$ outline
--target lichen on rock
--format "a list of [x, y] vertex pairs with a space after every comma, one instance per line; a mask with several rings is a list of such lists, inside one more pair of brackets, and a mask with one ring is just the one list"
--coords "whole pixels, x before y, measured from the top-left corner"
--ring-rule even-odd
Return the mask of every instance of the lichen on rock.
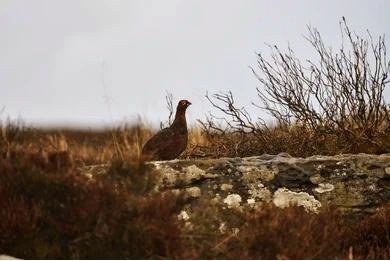
[[[157, 191], [174, 191], [184, 193], [193, 205], [199, 200], [208, 200], [211, 204], [221, 204], [230, 207], [261, 206], [262, 202], [271, 202], [280, 207], [295, 205], [302, 206], [308, 211], [318, 212], [324, 205], [333, 205], [347, 214], [362, 215], [376, 211], [380, 206], [390, 201], [390, 154], [377, 155], [363, 154], [346, 154], [331, 156], [316, 155], [305, 158], [294, 158], [287, 154], [272, 155], [264, 154], [264, 155], [241, 158], [197, 159], [148, 162], [149, 166], [158, 173], [155, 186]], [[95, 176], [105, 175], [110, 166], [99, 166], [87, 166], [81, 170], [82, 174], [93, 180]]]
[[334, 186], [332, 184], [328, 183], [322, 183], [318, 184], [318, 187], [314, 189], [316, 191], [314, 192], [320, 193], [324, 193], [329, 192], [333, 190], [334, 190]]
[[163, 171], [164, 174], [160, 176], [160, 181], [162, 186], [165, 187], [184, 186], [203, 179], [214, 178], [215, 176], [198, 167], [195, 165], [186, 166], [180, 168], [180, 164], [176, 164], [177, 169], [166, 163], [172, 164], [174, 162], [164, 162], [160, 161], [152, 163], [157, 170]]
[[318, 213], [320, 206], [321, 208], [321, 204], [317, 199], [316, 201], [315, 197], [305, 192], [294, 192], [289, 190], [285, 188], [280, 188], [274, 193], [273, 198], [273, 203], [278, 207], [283, 208], [291, 206], [303, 206], [306, 211], [311, 212]]
[[223, 202], [229, 207], [227, 208], [236, 208], [240, 207], [240, 206], [242, 199], [240, 195], [238, 194], [230, 194], [225, 198]]

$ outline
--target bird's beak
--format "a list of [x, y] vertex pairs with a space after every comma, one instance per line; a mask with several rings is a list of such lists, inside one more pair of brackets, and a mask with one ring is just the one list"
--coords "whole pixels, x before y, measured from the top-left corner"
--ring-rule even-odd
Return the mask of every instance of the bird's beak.
[[193, 103], [190, 102], [188, 102], [188, 106], [189, 106]]

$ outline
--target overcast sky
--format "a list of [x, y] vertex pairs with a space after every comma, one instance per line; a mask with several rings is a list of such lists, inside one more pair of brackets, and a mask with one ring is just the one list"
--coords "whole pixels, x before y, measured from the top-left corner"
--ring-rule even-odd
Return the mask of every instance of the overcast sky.
[[[259, 85], [248, 67], [257, 65], [255, 52], [268, 53], [268, 48], [265, 43], [276, 44], [284, 48], [289, 43], [300, 58], [313, 58], [310, 46], [304, 39], [308, 23], [318, 28], [327, 44], [337, 47], [340, 42], [339, 21], [343, 15], [352, 29], [363, 35], [368, 28], [375, 37], [381, 34], [390, 35], [390, 1], [288, 1], [205, 1], [195, 0], [172, 1], [62, 0], [0, 0], [0, 107], [6, 107], [0, 117], [21, 118], [28, 122], [38, 124], [79, 124], [86, 126], [109, 124], [115, 121], [134, 120], [138, 115], [147, 118], [149, 122], [157, 123], [167, 117], [165, 98], [166, 91], [172, 93], [176, 101], [184, 97], [193, 103], [188, 112], [188, 120], [193, 123], [198, 118], [202, 118], [211, 108], [204, 96], [207, 90], [211, 93], [232, 90], [239, 104], [246, 105], [256, 100], [255, 88]], [[248, 109], [254, 114], [262, 114], [257, 109]]]

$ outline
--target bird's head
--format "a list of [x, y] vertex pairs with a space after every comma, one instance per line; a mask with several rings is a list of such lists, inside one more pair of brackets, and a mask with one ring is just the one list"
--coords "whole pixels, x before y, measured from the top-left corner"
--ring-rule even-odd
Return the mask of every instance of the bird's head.
[[191, 104], [192, 103], [187, 100], [180, 100], [178, 104], [177, 109], [179, 111], [185, 111]]

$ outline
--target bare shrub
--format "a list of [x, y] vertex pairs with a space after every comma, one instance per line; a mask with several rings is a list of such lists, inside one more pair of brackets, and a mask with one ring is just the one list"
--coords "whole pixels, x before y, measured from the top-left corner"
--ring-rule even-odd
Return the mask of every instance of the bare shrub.
[[[288, 137], [292, 128], [313, 139], [327, 142], [332, 141], [333, 148], [321, 153], [360, 152], [382, 153], [390, 149], [389, 139], [390, 131], [390, 105], [384, 100], [384, 91], [389, 82], [390, 62], [387, 57], [384, 36], [374, 40], [369, 32], [367, 40], [352, 32], [344, 19], [340, 23], [343, 42], [338, 53], [327, 47], [317, 29], [308, 26], [309, 33], [306, 38], [313, 48], [318, 57], [318, 62], [308, 60], [304, 64], [296, 57], [293, 50], [289, 47], [285, 53], [276, 46], [270, 47], [272, 56], [268, 59], [259, 52], [257, 70], [252, 68], [253, 73], [262, 85], [262, 88], [257, 88], [257, 93], [261, 103], [254, 105], [268, 112], [277, 124], [276, 128], [284, 131]], [[206, 136], [211, 137], [213, 132], [225, 137], [227, 133], [239, 133], [244, 134], [242, 139], [256, 139], [259, 152], [263, 150], [270, 150], [266, 144], [270, 145], [270, 134], [272, 130], [261, 118], [253, 119], [244, 108], [237, 108], [234, 103], [233, 94], [229, 92], [206, 97], [214, 108], [223, 113], [223, 119], [212, 116], [201, 122]], [[316, 146], [325, 147], [321, 144], [309, 144], [315, 146], [313, 150], [321, 152]], [[285, 151], [290, 148], [286, 146]]]
[[317, 29], [309, 27], [309, 34], [307, 39], [314, 48], [319, 58], [318, 64], [308, 60], [308, 66], [302, 65], [290, 48], [285, 54], [276, 47], [272, 48], [271, 61], [266, 60], [262, 55], [258, 53], [258, 68], [262, 74], [254, 73], [258, 79], [264, 86], [263, 90], [257, 89], [260, 98], [265, 106], [266, 110], [272, 114], [277, 120], [289, 123], [293, 120], [298, 124], [304, 125], [314, 129], [320, 128], [329, 133], [340, 132], [347, 137], [355, 140], [360, 139], [372, 141], [374, 136], [382, 134], [390, 126], [389, 115], [389, 106], [385, 103], [383, 95], [388, 79], [390, 64], [386, 56], [386, 47], [383, 35], [375, 42], [369, 34], [369, 39], [364, 39], [351, 32], [343, 17], [342, 28], [342, 36], [346, 38], [350, 48], [345, 47], [344, 42], [338, 54], [331, 49], [326, 47]]
[[167, 92], [165, 97], [166, 103], [166, 107], [169, 113], [168, 117], [168, 121], [164, 124], [163, 122], [160, 122], [160, 129], [162, 129], [171, 125], [173, 121], [174, 117], [174, 110], [173, 101], [173, 97], [172, 93]]

